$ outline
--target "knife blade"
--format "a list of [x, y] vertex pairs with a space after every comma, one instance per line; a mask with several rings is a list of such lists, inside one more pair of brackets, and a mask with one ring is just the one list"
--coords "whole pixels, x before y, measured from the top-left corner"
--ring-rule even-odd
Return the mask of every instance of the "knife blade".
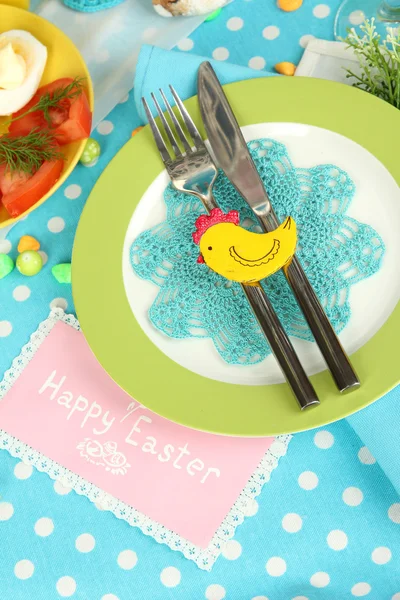
[[[199, 66], [198, 79], [198, 96], [201, 114], [209, 142], [218, 164], [235, 187], [256, 215], [264, 231], [272, 231], [278, 227], [279, 222], [271, 205], [270, 199], [256, 168], [239, 125], [221, 85], [210, 63], [205, 61]], [[360, 382], [326, 314], [296, 255], [285, 272], [287, 279], [340, 392], [353, 390], [359, 387]]]

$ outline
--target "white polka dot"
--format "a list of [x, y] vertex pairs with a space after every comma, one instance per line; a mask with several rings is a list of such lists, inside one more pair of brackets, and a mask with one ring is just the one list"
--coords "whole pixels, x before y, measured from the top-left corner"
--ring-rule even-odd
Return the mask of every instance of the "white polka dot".
[[394, 594], [391, 599], [392, 600], [400, 600], [400, 592], [399, 592], [395, 594]]
[[92, 551], [94, 549], [95, 545], [95, 539], [92, 535], [88, 533], [85, 533], [78, 536], [75, 542], [75, 546], [77, 550], [83, 553], [87, 553]]
[[323, 588], [327, 586], [330, 582], [330, 578], [328, 574], [325, 572], [318, 572], [314, 574], [313, 574], [311, 578], [310, 579], [310, 584], [314, 587], [319, 588]]
[[400, 503], [395, 503], [390, 506], [390, 507], [388, 511], [388, 515], [391, 520], [396, 524], [400, 524]]
[[67, 186], [64, 192], [64, 195], [69, 199], [74, 199], [78, 198], [81, 194], [82, 193], [82, 189], [80, 185], [76, 184], [72, 184], [68, 186]]
[[212, 55], [215, 60], [223, 61], [227, 59], [229, 56], [229, 52], [227, 48], [223, 47], [218, 47], [213, 51]]
[[181, 578], [181, 572], [176, 568], [171, 566], [165, 568], [161, 571], [160, 578], [162, 584], [166, 587], [171, 588], [175, 587], [180, 584]]
[[218, 584], [212, 584], [207, 587], [205, 594], [205, 598], [208, 600], [222, 600], [224, 599], [226, 595], [226, 591], [224, 587]]
[[238, 541], [234, 540], [229, 540], [224, 546], [222, 550], [222, 554], [226, 559], [231, 560], [235, 560], [239, 558], [242, 552], [242, 547], [240, 543]]
[[319, 481], [317, 476], [314, 472], [310, 471], [306, 471], [302, 473], [301, 473], [299, 477], [298, 478], [298, 483], [301, 488], [305, 490], [312, 490], [316, 488], [318, 484]]
[[153, 27], [148, 27], [150, 28], [145, 29], [142, 34], [142, 39], [146, 41], [148, 41], [155, 37], [157, 34], [159, 30], [157, 28]]
[[282, 521], [282, 525], [283, 529], [289, 533], [296, 533], [301, 530], [303, 522], [301, 517], [295, 513], [288, 513], [283, 517]]
[[227, 21], [226, 25], [229, 30], [233, 31], [237, 31], [243, 28], [244, 22], [242, 18], [238, 17], [232, 17]]
[[117, 561], [121, 569], [128, 570], [134, 568], [137, 563], [137, 554], [133, 551], [128, 549], [123, 551], [119, 553]]
[[331, 11], [329, 6], [325, 4], [320, 4], [316, 6], [315, 6], [313, 10], [313, 12], [314, 16], [321, 19], [325, 18], [329, 15]]
[[53, 520], [47, 517], [43, 517], [36, 521], [34, 528], [36, 534], [41, 537], [45, 537], [50, 536], [54, 529], [54, 525]]
[[11, 333], [13, 328], [11, 323], [9, 321], [3, 320], [5, 321], [0, 321], [0, 338], [9, 336]]
[[248, 501], [247, 505], [244, 510], [244, 512], [245, 516], [250, 517], [255, 515], [258, 511], [259, 507], [258, 502], [254, 499], [252, 499]]
[[125, 95], [119, 102], [119, 104], [123, 104], [127, 102], [129, 99], [129, 93]]
[[328, 449], [332, 447], [334, 443], [334, 437], [329, 431], [323, 430], [324, 431], [319, 431], [315, 434], [314, 438], [314, 442], [317, 447], [321, 449]]
[[22, 462], [19, 462], [14, 468], [14, 474], [17, 479], [23, 480], [27, 479], [31, 476], [33, 472], [33, 466]]
[[112, 594], [107, 594], [103, 596], [102, 596], [101, 600], [119, 600], [119, 599], [116, 595]]
[[38, 252], [42, 258], [43, 266], [47, 263], [48, 259], [48, 255], [43, 251], [39, 250]]
[[376, 463], [376, 460], [371, 453], [368, 448], [364, 446], [364, 447], [360, 448], [359, 452], [358, 453], [358, 457], [361, 463], [368, 465], [372, 465], [372, 464]]
[[255, 596], [257, 597], [254, 597], [250, 600], [270, 600], [265, 596]]
[[54, 298], [49, 305], [51, 309], [58, 308], [60, 308], [64, 310], [64, 311], [67, 309], [68, 305], [67, 299], [59, 297], [61, 298]]
[[16, 563], [14, 569], [14, 573], [16, 577], [22, 580], [26, 580], [32, 576], [34, 571], [34, 564], [30, 560], [24, 559]]
[[354, 10], [349, 16], [349, 21], [351, 25], [356, 26], [360, 25], [361, 24], [365, 21], [365, 13], [361, 10]]
[[13, 297], [16, 301], [21, 302], [26, 300], [30, 297], [31, 291], [29, 287], [25, 285], [20, 285], [13, 289]]
[[332, 530], [327, 537], [327, 542], [329, 547], [333, 550], [338, 551], [342, 550], [347, 547], [348, 542], [348, 538], [345, 532], [338, 530]]
[[186, 38], [186, 39], [181, 40], [177, 45], [180, 50], [185, 51], [191, 51], [194, 46], [194, 42], [190, 38]]
[[95, 62], [98, 64], [102, 64], [108, 61], [110, 57], [110, 52], [105, 48], [102, 49], [97, 51], [95, 59]]
[[294, 600], [308, 600], [310, 599], [304, 596], [297, 596], [291, 599]]
[[10, 241], [6, 239], [2, 239], [4, 240], [0, 240], [0, 253], [4, 254], [8, 254], [11, 250], [12, 249], [12, 245]]
[[62, 231], [65, 227], [65, 222], [63, 218], [59, 217], [55, 216], [57, 217], [53, 217], [48, 221], [47, 226], [50, 232], [54, 233], [58, 233]]
[[273, 26], [268, 26], [263, 30], [262, 34], [265, 39], [269, 40], [273, 40], [277, 38], [280, 34], [280, 30], [277, 26], [271, 25]]
[[316, 37], [310, 34], [308, 34], [303, 36], [302, 36], [299, 41], [299, 43], [301, 47], [306, 48], [309, 41], [310, 41]]
[[356, 506], [360, 505], [363, 500], [363, 492], [359, 488], [355, 487], [349, 487], [344, 490], [342, 497], [343, 501], [349, 506]]
[[58, 594], [62, 597], [70, 597], [75, 593], [76, 589], [76, 582], [71, 576], [65, 576], [60, 578], [57, 582], [56, 587]]
[[390, 549], [386, 547], [378, 547], [373, 550], [371, 557], [372, 561], [376, 564], [381, 565], [388, 563], [391, 559], [392, 558], [392, 554]]
[[14, 512], [14, 509], [12, 504], [8, 502], [0, 502], [0, 521], [5, 521], [11, 518]]
[[110, 134], [113, 130], [114, 126], [112, 122], [108, 120], [103, 120], [105, 121], [100, 122], [97, 128], [98, 133], [102, 135], [106, 135]]
[[71, 492], [72, 490], [72, 488], [65, 486], [58, 481], [55, 481], [54, 486], [54, 490], [57, 494], [61, 495], [65, 495]]
[[248, 65], [249, 67], [256, 70], [260, 70], [264, 68], [266, 64], [266, 62], [264, 58], [260, 56], [257, 56], [253, 57], [249, 60]]
[[285, 560], [280, 557], [276, 556], [272, 557], [267, 561], [266, 566], [267, 573], [271, 576], [276, 577], [282, 576], [286, 571], [287, 568]]
[[354, 585], [351, 590], [352, 595], [357, 597], [361, 597], [365, 596], [369, 594], [371, 590], [371, 586], [367, 583], [363, 582], [361, 582]]

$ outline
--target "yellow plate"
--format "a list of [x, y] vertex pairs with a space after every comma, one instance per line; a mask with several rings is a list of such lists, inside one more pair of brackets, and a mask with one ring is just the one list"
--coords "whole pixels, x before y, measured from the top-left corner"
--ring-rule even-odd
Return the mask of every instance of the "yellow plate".
[[[27, 30], [48, 48], [48, 57], [41, 83], [43, 85], [62, 77], [77, 77], [86, 78], [86, 90], [90, 107], [93, 113], [94, 100], [92, 84], [88, 70], [82, 57], [72, 41], [60, 30], [52, 24], [39, 16], [16, 7], [0, 4], [0, 34], [13, 29]], [[59, 179], [46, 195], [33, 206], [17, 218], [10, 218], [4, 208], [0, 205], [0, 228], [9, 226], [45, 202], [63, 183], [72, 171], [79, 159], [86, 142], [84, 140], [69, 144], [62, 149], [65, 157], [65, 162], [63, 170]], [[7, 118], [0, 118], [0, 123]]]

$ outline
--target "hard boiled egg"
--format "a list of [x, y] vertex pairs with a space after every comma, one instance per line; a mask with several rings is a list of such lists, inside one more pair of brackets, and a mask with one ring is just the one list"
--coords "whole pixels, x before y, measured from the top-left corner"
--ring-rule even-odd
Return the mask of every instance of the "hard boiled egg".
[[10, 115], [24, 107], [30, 100], [38, 89], [47, 60], [47, 48], [32, 35], [24, 30], [11, 30], [0, 35], [0, 116]]

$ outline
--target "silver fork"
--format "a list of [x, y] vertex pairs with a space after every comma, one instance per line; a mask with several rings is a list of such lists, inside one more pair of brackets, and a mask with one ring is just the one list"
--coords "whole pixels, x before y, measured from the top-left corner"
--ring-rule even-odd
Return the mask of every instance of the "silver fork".
[[[172, 152], [168, 149], [161, 131], [153, 117], [145, 97], [142, 101], [156, 144], [173, 185], [177, 190], [195, 196], [201, 200], [207, 212], [218, 206], [213, 196], [213, 188], [218, 172], [200, 135], [188, 112], [173, 87], [169, 87], [176, 103], [180, 116], [193, 143], [191, 143], [163, 91], [159, 90], [170, 118], [172, 127], [167, 120], [154, 94], [151, 95], [160, 119], [164, 135], [169, 141]], [[241, 285], [258, 322], [278, 362], [289, 385], [302, 409], [319, 403], [316, 393], [302, 366], [296, 353], [273, 308], [262, 287], [258, 285]], [[183, 145], [184, 153], [179, 146], [179, 142]]]

